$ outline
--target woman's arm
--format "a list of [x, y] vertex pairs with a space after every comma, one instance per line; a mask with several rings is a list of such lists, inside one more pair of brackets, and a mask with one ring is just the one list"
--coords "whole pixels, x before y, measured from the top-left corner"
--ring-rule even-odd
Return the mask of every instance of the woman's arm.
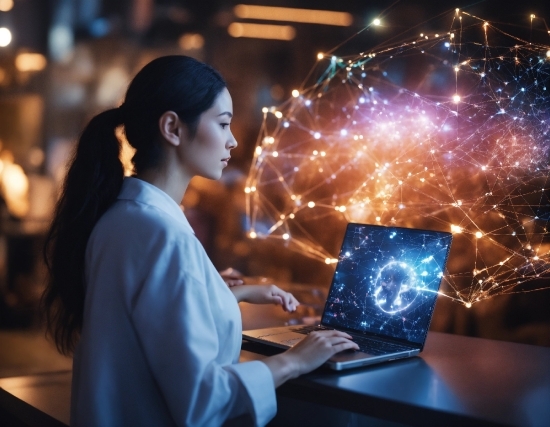
[[269, 285], [248, 285], [234, 286], [230, 288], [238, 302], [245, 302], [257, 304], [270, 304], [281, 305], [284, 310], [288, 312], [293, 312], [299, 304], [296, 298], [290, 293], [284, 291], [275, 285], [271, 284]]
[[[222, 425], [225, 420], [248, 411], [260, 426], [266, 424], [276, 411], [275, 392], [264, 387], [274, 378], [268, 367], [259, 361], [251, 361], [233, 365], [233, 356], [240, 346], [240, 339], [236, 342], [229, 337], [224, 337], [222, 347], [219, 334], [228, 334], [229, 323], [217, 322], [215, 305], [216, 299], [201, 279], [200, 266], [206, 265], [206, 255], [195, 238], [184, 237], [155, 243], [157, 261], [151, 264], [147, 278], [136, 294], [128, 295], [128, 305], [131, 309], [132, 322], [140, 344], [147, 367], [164, 399], [172, 417], [178, 425]], [[213, 266], [205, 271], [207, 280], [214, 281], [216, 272]], [[238, 321], [238, 313], [234, 312], [231, 321]], [[190, 268], [196, 268], [199, 273], [195, 274]], [[149, 255], [153, 251], [141, 250]]]

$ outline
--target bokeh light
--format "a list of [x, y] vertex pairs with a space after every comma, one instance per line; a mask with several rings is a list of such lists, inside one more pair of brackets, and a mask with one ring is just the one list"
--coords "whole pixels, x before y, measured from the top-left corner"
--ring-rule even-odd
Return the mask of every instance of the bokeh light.
[[2, 27], [0, 29], [0, 47], [5, 47], [9, 45], [11, 43], [12, 37], [11, 31], [8, 28]]
[[19, 71], [24, 72], [40, 71], [44, 69], [47, 64], [47, 60], [45, 56], [39, 53], [34, 53], [24, 52], [18, 54], [15, 59], [15, 63], [16, 67]]
[[[523, 40], [498, 28], [490, 22], [457, 10], [444, 18], [448, 30], [432, 34], [426, 32], [388, 47], [360, 53], [354, 56], [318, 55], [317, 83], [297, 91], [284, 105], [263, 109], [264, 120], [246, 187], [249, 235], [259, 239], [278, 239], [287, 247], [329, 264], [333, 264], [341, 242], [336, 237], [348, 221], [451, 231], [455, 236], [441, 294], [468, 306], [500, 294], [523, 291], [526, 283], [545, 276], [550, 272], [550, 236], [547, 229], [550, 216], [549, 134], [550, 128], [550, 64], [547, 58], [549, 46]], [[538, 288], [550, 287], [547, 281], [538, 280]]]
[[7, 12], [13, 9], [14, 4], [13, 0], [0, 0], [0, 11], [3, 12]]

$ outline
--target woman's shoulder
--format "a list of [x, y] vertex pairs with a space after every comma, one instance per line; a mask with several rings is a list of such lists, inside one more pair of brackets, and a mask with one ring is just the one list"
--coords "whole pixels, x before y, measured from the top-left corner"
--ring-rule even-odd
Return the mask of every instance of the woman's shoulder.
[[113, 206], [100, 218], [94, 230], [94, 234], [101, 234], [107, 237], [116, 235], [139, 236], [143, 239], [152, 239], [156, 240], [175, 236], [179, 239], [193, 238], [193, 232], [182, 212], [181, 215], [176, 215], [172, 212], [168, 212], [157, 206], [128, 200], [117, 200]]
[[123, 266], [135, 263], [145, 266], [162, 259], [163, 263], [157, 265], [166, 267], [173, 262], [178, 263], [180, 269], [184, 268], [183, 263], [190, 268], [194, 265], [200, 265], [205, 262], [206, 256], [201, 244], [191, 231], [183, 224], [177, 221], [167, 213], [152, 206], [141, 206], [131, 202], [117, 201], [102, 217], [94, 229], [87, 244], [87, 255], [91, 263], [96, 259], [117, 259]]

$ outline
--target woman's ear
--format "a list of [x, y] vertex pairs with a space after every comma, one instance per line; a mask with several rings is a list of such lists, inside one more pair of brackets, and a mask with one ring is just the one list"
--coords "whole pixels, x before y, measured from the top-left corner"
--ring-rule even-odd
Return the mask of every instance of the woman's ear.
[[159, 129], [162, 137], [170, 144], [174, 146], [179, 146], [181, 142], [182, 132], [182, 124], [178, 116], [175, 112], [171, 111], [167, 111], [162, 114], [159, 120]]

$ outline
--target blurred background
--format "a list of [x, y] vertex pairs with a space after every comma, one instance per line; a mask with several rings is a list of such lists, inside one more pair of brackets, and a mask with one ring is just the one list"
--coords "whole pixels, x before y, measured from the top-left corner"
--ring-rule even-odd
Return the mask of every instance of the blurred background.
[[[233, 132], [239, 144], [221, 181], [193, 180], [183, 202], [185, 212], [218, 270], [233, 267], [247, 276], [250, 282], [275, 282], [295, 293], [305, 304], [291, 317], [264, 309], [243, 309], [244, 324], [259, 327], [275, 323], [314, 321], [322, 309], [334, 267], [287, 250], [276, 242], [246, 238], [244, 186], [263, 118], [262, 107], [277, 105], [291, 97], [292, 90], [302, 85], [316, 61], [317, 54], [337, 47], [341, 54], [363, 52], [412, 29], [435, 30], [433, 18], [450, 9], [466, 7], [469, 12], [492, 21], [509, 23], [528, 38], [531, 13], [550, 19], [550, 5], [542, 0], [523, 4], [489, 1], [476, 3], [428, 1], [327, 1], [286, 0], [254, 1], [244, 4], [228, 0], [0, 0], [0, 377], [67, 368], [71, 360], [56, 355], [54, 347], [45, 340], [43, 326], [37, 308], [44, 285], [44, 268], [41, 257], [43, 240], [75, 141], [86, 122], [100, 111], [120, 104], [132, 75], [153, 58], [169, 54], [191, 55], [216, 67], [226, 79], [234, 104]], [[481, 337], [550, 346], [550, 290], [538, 292], [502, 295], [469, 308], [441, 297], [437, 304], [431, 330]], [[307, 11], [287, 11], [280, 17], [272, 9], [254, 9], [245, 5], [303, 8]], [[378, 17], [384, 25], [369, 26]], [[550, 45], [550, 36], [542, 41]], [[335, 232], [334, 240], [343, 238]]]

